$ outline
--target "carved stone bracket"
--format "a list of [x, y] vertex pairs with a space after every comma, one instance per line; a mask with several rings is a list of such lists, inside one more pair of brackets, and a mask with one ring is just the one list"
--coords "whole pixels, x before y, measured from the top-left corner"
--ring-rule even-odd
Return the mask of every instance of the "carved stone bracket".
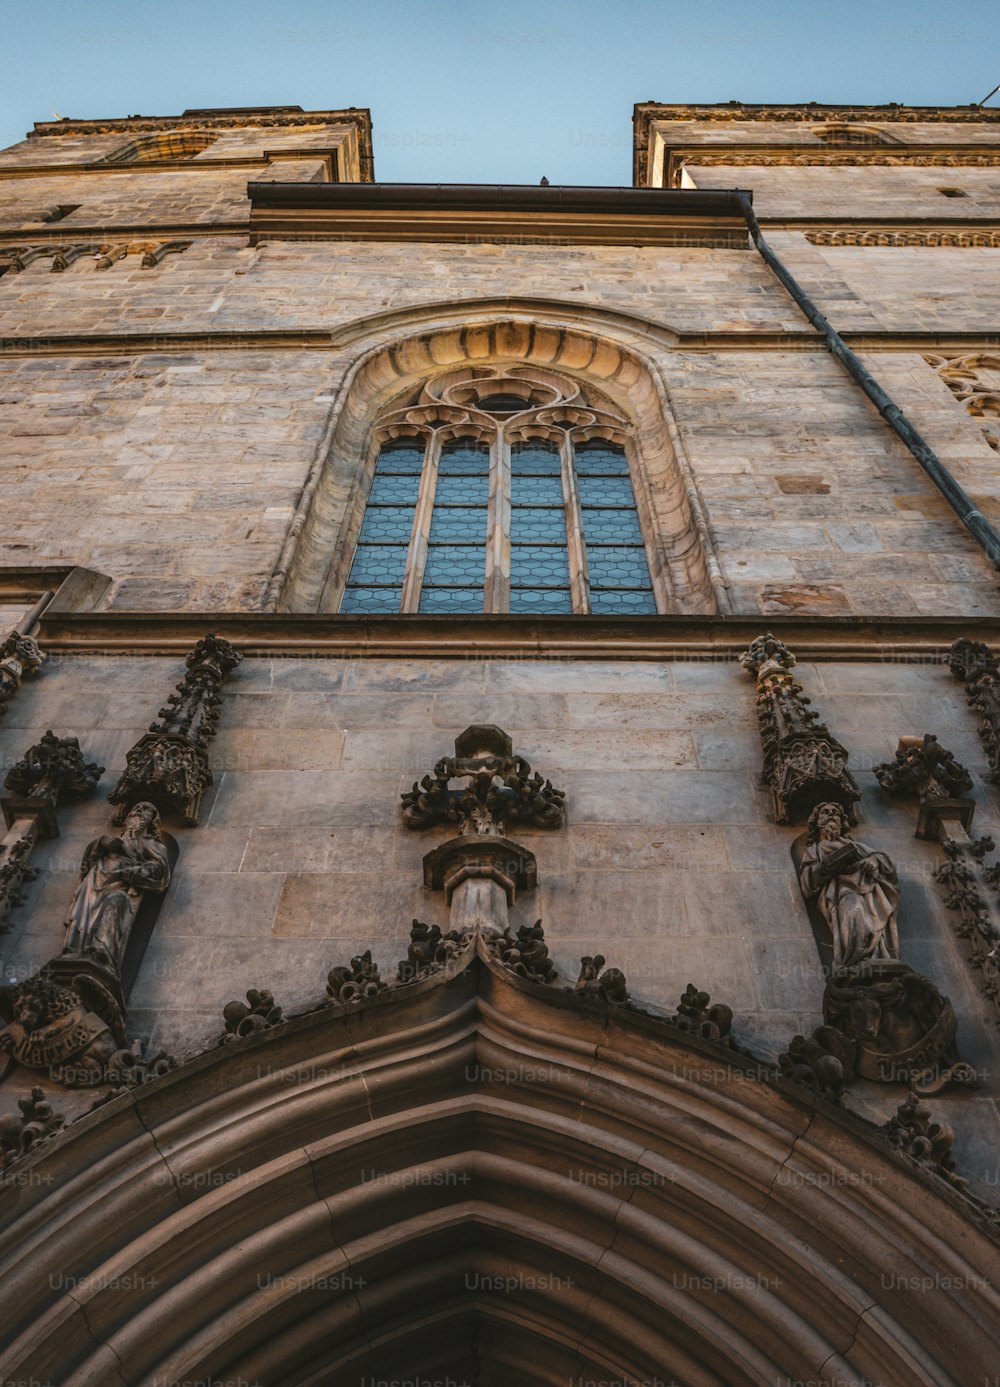
[[922, 738], [911, 736], [900, 738], [894, 760], [874, 766], [874, 773], [883, 789], [894, 795], [917, 795], [920, 803], [916, 836], [923, 839], [937, 840], [940, 835], [940, 825], [943, 819], [958, 819], [967, 827], [971, 822], [975, 803], [964, 796], [972, 787], [972, 778], [951, 752], [942, 746], [933, 734], [925, 734]]
[[33, 638], [14, 631], [9, 634], [0, 651], [0, 717], [6, 712], [10, 700], [20, 687], [23, 679], [37, 673], [46, 658]]
[[77, 739], [70, 737], [61, 738], [48, 731], [7, 774], [4, 783], [9, 793], [0, 797], [7, 831], [0, 845], [0, 933], [8, 928], [10, 907], [21, 903], [20, 886], [35, 875], [30, 865], [30, 857], [37, 838], [59, 836], [55, 808], [64, 797], [85, 798], [93, 792], [105, 768], [85, 761]]
[[207, 750], [208, 740], [216, 734], [224, 678], [242, 661], [242, 656], [226, 641], [211, 634], [199, 641], [186, 660], [187, 672], [146, 734], [127, 752], [126, 769], [107, 798], [119, 807], [114, 823], [123, 823], [130, 807], [140, 800], [149, 800], [162, 810], [181, 813], [187, 826], [197, 826], [203, 794], [213, 780]]
[[757, 679], [756, 706], [764, 754], [763, 779], [770, 786], [775, 816], [777, 823], [801, 822], [819, 802], [832, 800], [841, 804], [853, 822], [855, 804], [862, 795], [847, 767], [848, 751], [830, 735], [791, 671], [797, 660], [783, 644], [769, 633], [754, 640], [739, 661]]
[[963, 639], [953, 643], [946, 661], [953, 676], [965, 683], [967, 701], [982, 717], [978, 735], [983, 743], [989, 767], [989, 779], [1000, 782], [1000, 665], [984, 643]]

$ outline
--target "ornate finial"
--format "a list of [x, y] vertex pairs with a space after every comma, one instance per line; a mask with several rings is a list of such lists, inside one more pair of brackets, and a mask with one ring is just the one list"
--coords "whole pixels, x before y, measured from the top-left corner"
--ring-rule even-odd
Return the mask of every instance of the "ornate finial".
[[770, 632], [754, 639], [748, 648], [739, 658], [740, 664], [752, 674], [758, 676], [765, 665], [772, 664], [783, 670], [791, 670], [796, 664], [796, 658], [781, 641]]
[[146, 733], [126, 755], [126, 769], [108, 797], [110, 802], [119, 806], [114, 822], [121, 824], [131, 804], [147, 798], [166, 811], [180, 811], [189, 826], [198, 824], [202, 795], [213, 779], [207, 756], [207, 741], [216, 734], [223, 680], [243, 659], [227, 640], [210, 634], [198, 642], [186, 659], [187, 673]]

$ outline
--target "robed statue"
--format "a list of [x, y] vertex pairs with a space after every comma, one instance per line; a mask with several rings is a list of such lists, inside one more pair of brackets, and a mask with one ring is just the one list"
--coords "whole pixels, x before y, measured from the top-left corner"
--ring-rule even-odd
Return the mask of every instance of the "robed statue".
[[140, 801], [130, 809], [119, 836], [103, 835], [88, 844], [81, 866], [81, 876], [66, 923], [67, 933], [63, 957], [70, 954], [89, 958], [120, 979], [126, 947], [134, 919], [145, 892], [163, 893], [171, 881], [167, 850], [160, 837], [160, 816], [154, 804]]
[[808, 842], [798, 870], [804, 898], [815, 901], [831, 931], [835, 970], [839, 972], [869, 961], [891, 961], [899, 959], [897, 912], [899, 897], [898, 876], [889, 857], [850, 838], [847, 814], [839, 803], [828, 802], [818, 805], [808, 820]]

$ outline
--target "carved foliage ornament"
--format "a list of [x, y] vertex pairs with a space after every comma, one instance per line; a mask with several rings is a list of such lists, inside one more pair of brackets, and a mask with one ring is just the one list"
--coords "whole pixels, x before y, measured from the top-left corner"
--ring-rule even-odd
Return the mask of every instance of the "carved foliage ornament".
[[208, 740], [215, 735], [221, 702], [221, 691], [224, 678], [241, 663], [242, 657], [227, 641], [210, 634], [198, 642], [186, 659], [187, 673], [145, 735], [128, 751], [125, 771], [108, 797], [110, 802], [119, 806], [114, 823], [123, 823], [129, 807], [138, 800], [149, 799], [164, 810], [180, 812], [189, 826], [197, 826], [203, 794], [213, 780], [207, 750]]
[[953, 644], [946, 660], [953, 676], [965, 683], [967, 701], [982, 717], [978, 733], [984, 747], [990, 772], [989, 779], [1000, 782], [1000, 665], [984, 643], [963, 639]]
[[803, 692], [803, 687], [791, 673], [796, 661], [794, 655], [769, 632], [753, 641], [739, 662], [757, 678], [756, 706], [764, 756], [762, 777], [771, 790], [775, 816], [778, 823], [797, 822], [822, 800], [837, 800], [853, 822], [854, 804], [862, 795], [847, 767], [848, 751], [832, 737]]
[[972, 840], [963, 834], [964, 841], [946, 836], [939, 839], [947, 859], [934, 870], [934, 879], [945, 892], [945, 906], [960, 917], [955, 932], [966, 943], [972, 965], [982, 973], [982, 992], [991, 1006], [996, 1020], [1000, 1023], [1000, 866], [987, 864], [986, 858], [995, 848], [994, 840], [987, 835]]

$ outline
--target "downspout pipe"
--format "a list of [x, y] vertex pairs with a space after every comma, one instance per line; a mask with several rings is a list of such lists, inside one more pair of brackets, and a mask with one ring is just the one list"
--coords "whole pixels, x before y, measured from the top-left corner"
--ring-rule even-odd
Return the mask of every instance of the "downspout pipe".
[[738, 194], [742, 212], [755, 248], [811, 323], [821, 332], [832, 355], [840, 361], [898, 436], [980, 546], [996, 569], [1000, 570], [1000, 536], [963, 488], [898, 406], [875, 379], [805, 292], [764, 238], [749, 199], [744, 194]]

